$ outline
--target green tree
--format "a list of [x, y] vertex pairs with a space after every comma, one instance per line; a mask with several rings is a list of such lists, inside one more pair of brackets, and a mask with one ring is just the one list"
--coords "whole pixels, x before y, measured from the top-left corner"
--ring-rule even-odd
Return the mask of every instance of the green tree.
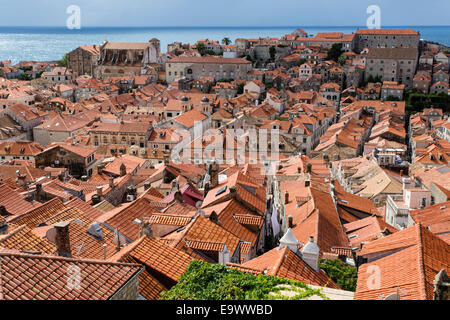
[[280, 299], [287, 299], [279, 293], [286, 288], [278, 286], [284, 284], [289, 286], [297, 293], [292, 299], [302, 299], [312, 295], [317, 295], [323, 298], [326, 298], [318, 289], [312, 289], [302, 282], [272, 276], [262, 275], [256, 276], [250, 273], [246, 273], [235, 269], [226, 267], [219, 264], [211, 264], [201, 261], [196, 260], [191, 262], [185, 273], [179, 279], [178, 283], [168, 291], [161, 293], [161, 300], [257, 300]]
[[342, 66], [343, 65], [346, 63], [347, 58], [346, 56], [342, 54], [343, 55], [340, 55], [337, 62]]
[[332, 45], [332, 46], [329, 50], [327, 56], [327, 60], [332, 60], [336, 62], [338, 62], [339, 57], [341, 56], [343, 52], [342, 47], [342, 43], [336, 43]]
[[68, 66], [68, 54], [66, 53], [62, 59], [61, 59], [59, 63], [60, 63], [61, 66], [66, 67]]
[[196, 46], [197, 51], [202, 55], [206, 54], [205, 53], [205, 46], [204, 42], [198, 42]]
[[231, 44], [232, 40], [231, 42], [230, 38], [226, 37], [222, 39], [222, 44], [227, 45]]
[[303, 58], [299, 59], [297, 62], [297, 66], [300, 66], [306, 62], [307, 60]]
[[356, 291], [357, 280], [357, 276], [358, 272], [356, 267], [353, 267], [339, 260], [326, 260], [320, 259], [320, 268], [324, 270], [330, 278], [344, 290], [349, 291]]
[[237, 89], [237, 93], [238, 95], [243, 94], [244, 88], [244, 83], [240, 83], [239, 85], [238, 83]]

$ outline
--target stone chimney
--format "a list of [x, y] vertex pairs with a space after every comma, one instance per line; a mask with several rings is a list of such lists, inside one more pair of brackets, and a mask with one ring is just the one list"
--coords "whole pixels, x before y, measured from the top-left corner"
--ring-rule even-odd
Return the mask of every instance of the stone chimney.
[[124, 163], [122, 163], [120, 167], [120, 176], [122, 177], [126, 175], [127, 174], [127, 170], [126, 167]]
[[140, 226], [140, 237], [146, 236], [151, 238], [153, 237], [153, 233], [150, 222], [147, 220], [148, 221], [143, 221]]
[[104, 166], [105, 165], [101, 164], [97, 166], [97, 173], [101, 175], [103, 172]]
[[214, 164], [209, 165], [210, 183], [209, 187], [212, 189], [218, 186], [219, 182], [219, 177], [218, 179], [219, 171], [219, 165], [216, 163], [212, 163]]
[[315, 237], [311, 236], [309, 242], [303, 247], [302, 252], [302, 259], [312, 268], [317, 272], [319, 271], [319, 256], [320, 250], [316, 243], [314, 242], [314, 238]]
[[112, 189], [114, 189], [114, 177], [109, 177], [109, 187]]
[[61, 222], [55, 225], [56, 235], [55, 242], [56, 240], [56, 246], [57, 252], [59, 256], [68, 257], [72, 257], [71, 252], [71, 248], [69, 234], [69, 230], [70, 222], [65, 221], [67, 222]]
[[231, 261], [231, 257], [230, 253], [227, 248], [226, 243], [222, 252], [219, 252], [219, 264], [226, 266], [226, 264], [230, 262]]
[[175, 200], [180, 203], [183, 203], [183, 196], [181, 192], [180, 191], [176, 191], [178, 192], [175, 192], [174, 197]]
[[104, 196], [103, 195], [103, 188], [102, 186], [98, 186], [96, 189], [97, 191], [97, 195], [100, 197]]

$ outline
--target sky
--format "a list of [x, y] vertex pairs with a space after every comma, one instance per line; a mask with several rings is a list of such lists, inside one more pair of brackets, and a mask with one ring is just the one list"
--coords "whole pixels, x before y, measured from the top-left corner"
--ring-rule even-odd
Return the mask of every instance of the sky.
[[[81, 10], [81, 27], [98, 26], [258, 26], [364, 26], [369, 15], [365, 12], [369, 5], [378, 5], [381, 10], [381, 26], [409, 26], [450, 25], [450, 0], [444, 0], [279, 0], [119, 0], [2, 0], [2, 13], [0, 21], [0, 26], [65, 26], [69, 15], [65, 12], [70, 5], [78, 5]], [[7, 14], [6, 9], [15, 14]]]

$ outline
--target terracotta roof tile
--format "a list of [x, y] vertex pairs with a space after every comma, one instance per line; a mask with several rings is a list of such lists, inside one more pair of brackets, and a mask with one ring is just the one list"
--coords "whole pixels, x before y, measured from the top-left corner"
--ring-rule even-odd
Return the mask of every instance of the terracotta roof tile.
[[[6, 252], [0, 251], [0, 262], [2, 269], [0, 276], [0, 292], [5, 300], [108, 300], [124, 285], [141, 270], [140, 266], [133, 264], [114, 263], [101, 261], [78, 259], [73, 259], [51, 256], [43, 256]], [[71, 290], [68, 284], [70, 273], [68, 273], [69, 268], [74, 266], [80, 268], [81, 281], [80, 283], [81, 289]]]

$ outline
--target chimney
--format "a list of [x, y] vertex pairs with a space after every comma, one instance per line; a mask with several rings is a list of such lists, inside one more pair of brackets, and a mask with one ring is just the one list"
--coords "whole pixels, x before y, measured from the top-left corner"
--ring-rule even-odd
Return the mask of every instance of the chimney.
[[91, 199], [93, 204], [95, 205], [101, 202], [102, 200], [101, 201], [101, 196], [97, 195], [99, 194], [94, 194], [96, 195], [93, 195]]
[[100, 197], [104, 196], [103, 195], [103, 188], [102, 186], [98, 186], [96, 189], [97, 191], [97, 195]]
[[308, 163], [306, 169], [306, 173], [310, 174], [312, 171], [312, 164]]
[[219, 222], [217, 213], [214, 211], [212, 211], [209, 217], [209, 220], [214, 223], [217, 224], [219, 223], [217, 222]]
[[100, 176], [103, 172], [104, 165], [101, 164], [97, 166], [97, 172]]
[[153, 236], [153, 232], [149, 221], [147, 220], [148, 221], [143, 221], [140, 226], [140, 237], [146, 236], [150, 238], [154, 237]]
[[231, 186], [229, 189], [230, 194], [232, 199], [236, 199], [237, 193], [237, 191], [236, 186]]
[[289, 202], [289, 193], [287, 190], [285, 193], [285, 204], [288, 204]]
[[8, 224], [5, 219], [0, 219], [0, 235], [4, 235], [8, 234]]
[[219, 172], [219, 165], [216, 163], [214, 163], [209, 166], [210, 182], [210, 186], [208, 186], [212, 189], [218, 186], [219, 182], [218, 176]]
[[279, 244], [280, 242], [279, 249], [282, 249], [287, 246], [292, 251], [295, 253], [298, 251], [298, 241], [292, 232], [292, 230], [290, 227], [281, 239], [280, 238]]
[[144, 190], [146, 190], [150, 189], [151, 185], [151, 183], [149, 182], [145, 182], [144, 185]]
[[70, 240], [69, 235], [69, 230], [70, 222], [61, 222], [55, 225], [56, 233], [56, 244], [57, 252], [59, 256], [68, 257], [72, 257], [71, 252]]
[[400, 170], [400, 178], [402, 178], [403, 174], [403, 170]]
[[288, 217], [288, 226], [289, 228], [293, 228], [293, 217], [294, 216], [290, 215]]
[[176, 191], [178, 192], [175, 192], [174, 197], [175, 200], [180, 203], [183, 203], [183, 196], [181, 192], [180, 191]]
[[3, 217], [10, 215], [9, 214], [4, 205], [0, 205], [0, 216], [4, 216]]
[[170, 155], [167, 153], [165, 153], [164, 156], [164, 165], [167, 166], [170, 164]]
[[109, 186], [112, 190], [114, 187], [114, 177], [110, 177], [109, 180]]
[[36, 201], [38, 201], [38, 203], [41, 199], [42, 188], [42, 184], [40, 183], [36, 183], [36, 188], [35, 193]]
[[20, 186], [24, 186], [26, 183], [26, 174], [18, 174], [17, 181], [18, 181], [18, 185]]
[[122, 177], [126, 175], [127, 174], [127, 170], [126, 167], [124, 163], [122, 163], [120, 167], [120, 176]]
[[227, 248], [226, 244], [225, 243], [223, 251], [219, 253], [219, 264], [220, 264], [224, 266], [231, 261], [230, 257], [230, 253]]
[[302, 252], [302, 259], [312, 268], [317, 272], [319, 271], [319, 256], [320, 250], [316, 243], [314, 242], [314, 238], [315, 237], [311, 236], [309, 242], [303, 247]]

